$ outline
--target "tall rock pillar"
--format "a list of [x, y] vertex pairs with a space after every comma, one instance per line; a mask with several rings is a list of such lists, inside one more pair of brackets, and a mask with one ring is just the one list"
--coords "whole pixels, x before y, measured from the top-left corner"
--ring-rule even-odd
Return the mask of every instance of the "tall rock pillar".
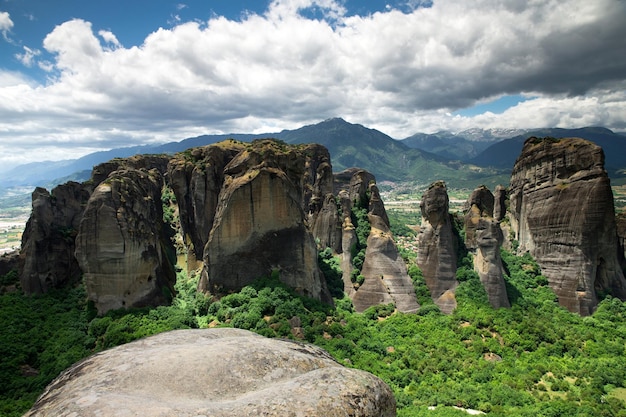
[[562, 306], [573, 312], [588, 315], [593, 312], [598, 302], [598, 294], [609, 293], [622, 300], [626, 300], [626, 281], [617, 257], [618, 245], [613, 197], [609, 178], [604, 168], [604, 153], [599, 146], [580, 138], [567, 138], [561, 139], [532, 137], [527, 139], [513, 169], [510, 187], [510, 215], [512, 227], [521, 252], [529, 251], [537, 261]]
[[465, 242], [467, 248], [474, 253], [474, 269], [479, 274], [480, 280], [486, 291], [490, 304], [495, 308], [510, 307], [503, 275], [503, 267], [500, 254], [500, 249], [503, 242], [503, 234], [498, 221], [494, 217], [494, 196], [486, 187], [481, 186], [472, 193], [468, 201], [468, 209], [464, 219], [466, 237]]
[[443, 181], [437, 181], [430, 185], [428, 189], [423, 195], [421, 205], [422, 222], [418, 238], [418, 247], [417, 262], [422, 272], [432, 298], [443, 313], [450, 314], [456, 307], [455, 290], [458, 284], [456, 277], [457, 258], [456, 251], [456, 239], [454, 235], [449, 213], [449, 202], [446, 185]]

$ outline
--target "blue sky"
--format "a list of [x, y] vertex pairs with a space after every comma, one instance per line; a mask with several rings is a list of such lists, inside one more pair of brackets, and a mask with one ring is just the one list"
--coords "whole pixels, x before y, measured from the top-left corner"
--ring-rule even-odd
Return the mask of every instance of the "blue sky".
[[512, 0], [413, 0], [393, 1], [311, 0], [236, 1], [228, 0], [150, 1], [0, 0], [0, 168], [34, 160], [74, 158], [101, 149], [176, 140], [207, 133], [274, 132], [337, 117], [378, 129], [399, 140], [418, 132], [457, 131], [472, 128], [515, 128], [604, 126], [623, 132], [626, 128], [626, 2], [622, 0], [547, 0], [539, 2]]

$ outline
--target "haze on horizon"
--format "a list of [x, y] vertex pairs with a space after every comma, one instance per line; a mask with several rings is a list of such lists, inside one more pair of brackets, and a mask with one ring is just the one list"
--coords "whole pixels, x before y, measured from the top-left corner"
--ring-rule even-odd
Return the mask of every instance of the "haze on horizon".
[[418, 132], [457, 131], [472, 128], [518, 128], [603, 126], [619, 131], [626, 128], [626, 2], [620, 0], [553, 0], [530, 2], [516, 0], [430, 1], [279, 0], [255, 2], [236, 8], [222, 0], [174, 2], [88, 2], [73, 0], [57, 5], [34, 0], [25, 2], [5, 1], [0, 6], [0, 170], [29, 161], [71, 159], [102, 149], [174, 141], [203, 134], [275, 132], [338, 117], [376, 129], [400, 139]]

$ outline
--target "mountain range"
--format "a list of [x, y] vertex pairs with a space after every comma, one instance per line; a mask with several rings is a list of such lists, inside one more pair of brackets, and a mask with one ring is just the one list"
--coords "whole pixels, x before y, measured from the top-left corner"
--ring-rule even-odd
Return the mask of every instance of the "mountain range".
[[626, 161], [622, 160], [626, 152], [626, 136], [601, 127], [589, 127], [577, 129], [559, 129], [555, 128], [535, 130], [472, 129], [456, 133], [443, 131], [432, 134], [419, 133], [401, 140], [394, 139], [380, 131], [357, 124], [350, 123], [340, 118], [332, 118], [319, 123], [274, 133], [205, 135], [163, 144], [118, 148], [107, 151], [96, 152], [74, 160], [37, 162], [18, 166], [0, 176], [0, 188], [23, 186], [40, 186], [49, 187], [71, 180], [86, 180], [94, 165], [119, 157], [127, 157], [137, 154], [175, 153], [189, 148], [211, 144], [230, 138], [248, 142], [256, 139], [272, 137], [290, 144], [320, 143], [329, 149], [335, 171], [356, 166], [366, 169], [375, 174], [379, 181], [410, 181], [425, 185], [442, 178], [453, 187], [473, 188], [478, 184], [493, 185], [506, 182], [525, 139], [531, 136], [565, 137], [570, 136], [582, 137], [598, 144], [605, 150], [607, 169], [612, 177], [626, 177]]

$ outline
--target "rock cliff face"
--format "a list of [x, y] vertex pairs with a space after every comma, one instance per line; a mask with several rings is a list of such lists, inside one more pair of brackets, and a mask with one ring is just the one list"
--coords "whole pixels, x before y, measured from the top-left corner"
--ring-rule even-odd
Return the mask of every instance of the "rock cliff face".
[[[335, 174], [334, 187], [341, 211], [342, 223], [341, 264], [343, 272], [344, 290], [352, 300], [356, 311], [361, 312], [374, 305], [394, 303], [398, 311], [410, 313], [419, 309], [414, 287], [406, 269], [404, 261], [400, 255], [390, 230], [388, 217], [373, 175], [365, 170], [353, 168]], [[352, 213], [355, 207], [367, 207], [367, 213], [369, 233], [367, 237], [365, 255], [360, 274], [364, 277], [363, 284], [355, 285], [350, 278], [354, 267], [353, 260], [354, 252], [358, 241]]]
[[466, 236], [465, 241], [466, 247], [474, 253], [474, 268], [478, 274], [488, 296], [491, 305], [495, 308], [510, 307], [507, 295], [500, 252], [504, 237], [498, 221], [493, 217], [495, 198], [487, 188], [483, 186], [473, 191], [468, 201], [468, 210], [464, 219], [465, 232]]
[[456, 307], [455, 290], [458, 284], [456, 278], [457, 254], [457, 245], [449, 212], [449, 201], [444, 181], [439, 181], [430, 185], [429, 189], [423, 194], [421, 205], [422, 222], [418, 238], [418, 247], [417, 262], [422, 272], [432, 298], [443, 313], [450, 314]]
[[607, 292], [622, 299], [626, 299], [626, 282], [616, 254], [617, 237], [613, 197], [608, 176], [604, 168], [604, 154], [600, 147], [582, 139], [572, 138], [558, 140], [550, 138], [528, 138], [514, 167], [510, 187], [510, 213], [512, 228], [519, 245], [519, 252], [529, 251], [537, 261], [559, 299], [559, 303], [571, 311], [586, 315], [591, 314], [598, 302], [598, 294]]
[[419, 309], [414, 286], [407, 272], [405, 263], [398, 251], [389, 227], [389, 221], [377, 188], [375, 184], [371, 184], [369, 188], [370, 199], [368, 217], [371, 227], [367, 242], [367, 247], [361, 273], [365, 278], [363, 284], [353, 294], [352, 298], [356, 311], [363, 311], [372, 305], [394, 303], [398, 312], [413, 313]]
[[203, 253], [204, 267], [199, 285], [200, 290], [218, 293], [238, 290], [258, 278], [277, 272], [281, 280], [301, 294], [333, 303], [317, 263], [317, 249], [314, 238], [308, 227], [308, 215], [306, 211], [314, 200], [319, 200], [319, 190], [330, 189], [330, 176], [326, 180], [329, 185], [323, 186], [324, 176], [323, 159], [329, 160], [328, 151], [319, 145], [288, 146], [276, 141], [263, 140], [244, 146], [223, 168], [223, 178], [213, 219], [207, 221], [212, 224]]
[[46, 292], [51, 289], [78, 282], [81, 277], [81, 271], [74, 256], [75, 246], [75, 239], [84, 208], [90, 194], [90, 187], [76, 182], [68, 182], [53, 189], [51, 193], [42, 188], [36, 188], [32, 195], [32, 211], [23, 235], [20, 256], [20, 279], [22, 289], [29, 294]]
[[25, 416], [64, 416], [79, 415], [84, 417], [130, 415], [170, 417], [210, 415], [215, 416], [338, 416], [391, 417], [396, 415], [395, 401], [390, 388], [381, 379], [363, 371], [345, 368], [337, 363], [324, 351], [311, 345], [265, 338], [240, 329], [207, 329], [203, 330], [181, 330], [160, 334], [99, 353], [72, 366], [48, 386], [43, 394]]
[[622, 212], [616, 216], [616, 222], [620, 254], [618, 257], [622, 266], [622, 270], [626, 272], [626, 213]]
[[219, 195], [224, 179], [224, 167], [244, 148], [244, 144], [236, 141], [227, 141], [217, 145], [194, 148], [173, 157], [168, 166], [168, 177], [169, 183], [175, 193], [178, 206], [182, 238], [188, 252], [188, 270], [195, 270], [202, 266], [202, 262], [205, 246], [212, 228], [219, 200]]
[[[163, 304], [173, 292], [175, 255], [167, 225], [163, 221], [163, 187], [171, 187], [176, 197], [182, 245], [187, 251], [187, 270], [202, 270], [198, 290], [219, 294], [238, 290], [258, 278], [277, 273], [281, 280], [301, 294], [332, 303], [326, 282], [318, 266], [317, 250], [329, 247], [343, 258], [345, 291], [354, 299], [359, 311], [379, 303], [394, 302], [400, 311], [410, 312], [419, 309], [412, 284], [391, 235], [388, 218], [372, 173], [354, 168], [333, 176], [328, 149], [316, 144], [291, 146], [270, 139], [244, 143], [231, 140], [204, 147], [191, 149], [173, 156], [151, 155], [112, 160], [94, 167], [91, 180], [83, 184], [69, 183], [54, 190], [51, 196], [45, 189], [36, 189], [33, 199], [33, 214], [26, 232], [22, 257], [22, 282], [27, 292], [42, 292], [64, 283], [66, 278], [76, 281], [83, 275], [88, 294], [101, 314], [112, 309]], [[352, 282], [354, 248], [360, 244], [363, 282], [360, 286]], [[355, 207], [367, 214], [358, 239], [353, 221]]]
[[83, 273], [89, 300], [93, 300], [100, 314], [113, 309], [163, 304], [168, 301], [166, 288], [171, 295], [175, 278], [172, 242], [166, 238], [162, 218], [161, 191], [163, 184], [162, 176], [157, 169], [146, 170], [142, 169], [123, 168], [115, 171], [96, 187], [88, 202], [81, 220], [76, 243], [76, 257]]

